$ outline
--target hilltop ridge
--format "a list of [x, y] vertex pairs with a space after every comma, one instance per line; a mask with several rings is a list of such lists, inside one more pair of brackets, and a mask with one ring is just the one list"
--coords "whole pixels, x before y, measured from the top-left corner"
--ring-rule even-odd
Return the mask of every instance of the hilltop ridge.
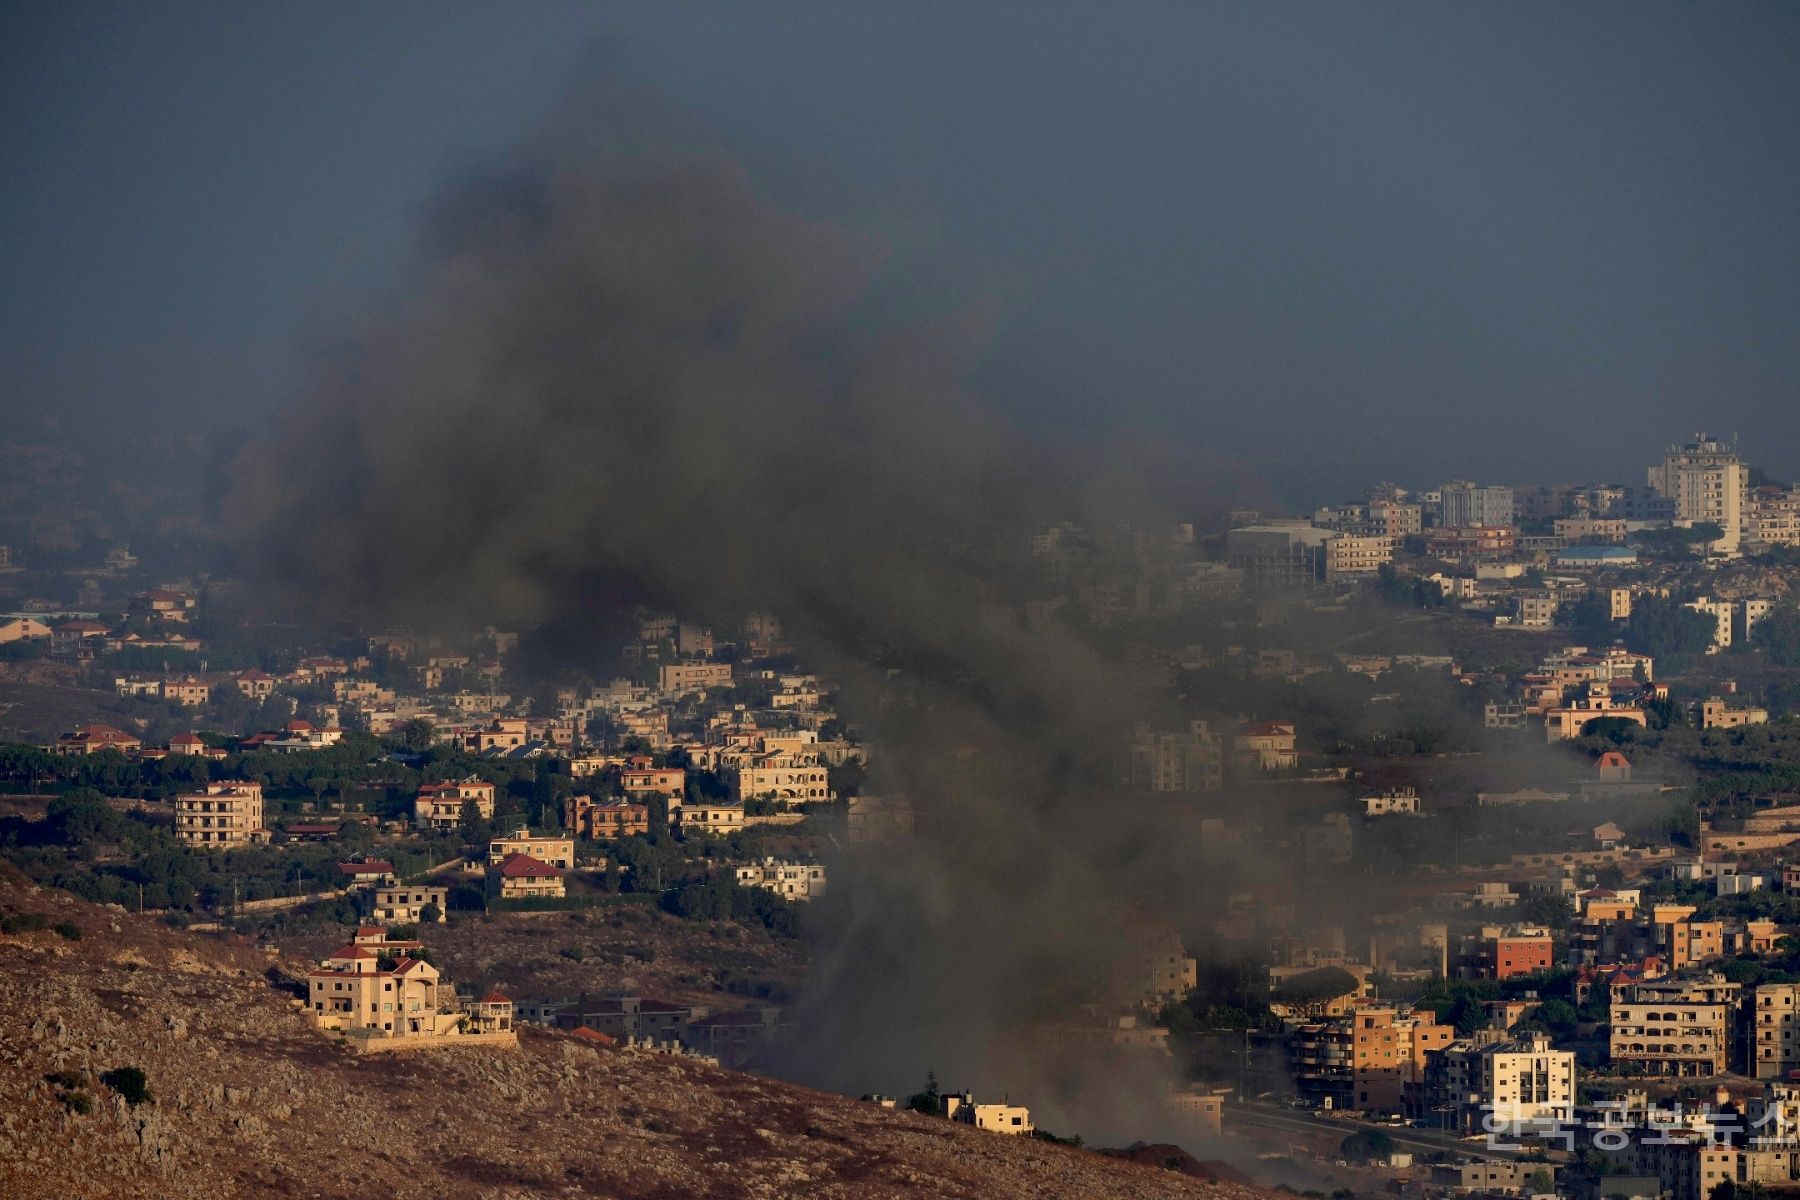
[[[236, 1196], [567, 1197], [943, 1196], [1196, 1197], [1249, 1200], [1264, 1193], [1039, 1141], [1005, 1137], [674, 1057], [601, 1047], [555, 1032], [527, 1027], [517, 1050], [471, 1047], [363, 1057], [348, 1055], [307, 1025], [275, 982], [273, 955], [250, 945], [168, 929], [152, 919], [96, 906], [8, 873], [0, 877], [0, 914], [43, 914], [43, 921], [14, 919], [0, 947], [0, 1193], [22, 1199], [166, 1195], [203, 1200]], [[134, 1066], [151, 1097], [134, 1107], [100, 1076]]]

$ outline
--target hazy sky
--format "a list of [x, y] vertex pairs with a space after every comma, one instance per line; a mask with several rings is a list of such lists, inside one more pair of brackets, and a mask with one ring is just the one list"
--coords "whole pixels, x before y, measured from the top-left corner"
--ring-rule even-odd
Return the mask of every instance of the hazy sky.
[[1019, 422], [1061, 437], [1138, 431], [1253, 461], [1291, 495], [1308, 500], [1366, 478], [1637, 481], [1662, 444], [1698, 428], [1741, 434], [1750, 457], [1780, 476], [1800, 475], [1800, 13], [1794, 4], [945, 4], [558, 4], [134, 5], [24, 2], [0, 6], [0, 415], [144, 413], [184, 422], [215, 411], [254, 415], [291, 389], [304, 350], [391, 281], [424, 201], [459, 164], [507, 145], [595, 62], [685, 108], [756, 162], [780, 162], [819, 206], [844, 193], [877, 210], [902, 252], [895, 290], [930, 279], [928, 303], [987, 295], [1000, 312], [977, 382]]

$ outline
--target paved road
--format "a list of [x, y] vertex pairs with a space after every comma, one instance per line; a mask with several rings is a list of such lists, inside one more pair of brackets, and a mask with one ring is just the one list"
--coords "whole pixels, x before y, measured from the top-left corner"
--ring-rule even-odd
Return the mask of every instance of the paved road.
[[[1343, 1118], [1324, 1117], [1297, 1110], [1251, 1103], [1226, 1103], [1223, 1115], [1225, 1121], [1293, 1132], [1318, 1133], [1336, 1133], [1340, 1139], [1365, 1130], [1383, 1132], [1398, 1145], [1416, 1150], [1445, 1151], [1486, 1158], [1507, 1159], [1523, 1159], [1533, 1156], [1529, 1151], [1501, 1146], [1489, 1146], [1479, 1140], [1464, 1140], [1445, 1132]], [[1553, 1151], [1550, 1156], [1554, 1159], [1562, 1157]]]

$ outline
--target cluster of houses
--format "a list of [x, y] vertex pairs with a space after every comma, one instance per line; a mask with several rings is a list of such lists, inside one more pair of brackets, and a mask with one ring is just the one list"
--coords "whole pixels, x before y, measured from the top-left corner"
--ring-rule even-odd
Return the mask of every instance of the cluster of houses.
[[[1403, 548], [1465, 569], [1471, 588], [1446, 587], [1446, 594], [1472, 600], [1481, 583], [1517, 579], [1530, 567], [1572, 572], [1579, 576], [1598, 569], [1635, 567], [1639, 555], [1625, 544], [1635, 533], [1671, 529], [1717, 529], [1706, 548], [1723, 559], [1800, 543], [1800, 487], [1750, 486], [1752, 471], [1735, 449], [1703, 434], [1690, 443], [1670, 446], [1660, 461], [1649, 468], [1644, 486], [1595, 484], [1527, 489], [1457, 480], [1414, 495], [1389, 482], [1373, 488], [1364, 500], [1321, 508], [1308, 519], [1271, 519], [1246, 511], [1226, 541], [1226, 564], [1247, 586], [1293, 586], [1367, 578], [1391, 563]], [[1512, 589], [1514, 602], [1543, 598], [1540, 583]]]

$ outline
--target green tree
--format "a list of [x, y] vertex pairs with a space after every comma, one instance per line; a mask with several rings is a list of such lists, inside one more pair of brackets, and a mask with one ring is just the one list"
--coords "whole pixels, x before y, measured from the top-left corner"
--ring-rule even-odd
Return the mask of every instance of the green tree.
[[435, 726], [429, 718], [419, 717], [405, 722], [395, 731], [395, 735], [402, 746], [409, 751], [422, 752], [430, 749], [435, 743]]
[[1777, 665], [1788, 667], [1800, 666], [1800, 607], [1790, 605], [1774, 609], [1757, 621], [1751, 641], [1753, 648], [1761, 650]]
[[1701, 657], [1711, 648], [1717, 628], [1715, 617], [1686, 608], [1676, 601], [1653, 596], [1646, 596], [1636, 599], [1624, 633], [1625, 644], [1631, 650], [1652, 655], [1668, 673], [1677, 672]]
[[1617, 632], [1608, 598], [1600, 592], [1591, 591], [1572, 604], [1564, 604], [1557, 613], [1558, 623], [1569, 627], [1586, 641], [1598, 643], [1609, 643]]
[[489, 840], [488, 822], [482, 817], [478, 804], [473, 800], [467, 800], [463, 805], [459, 821], [459, 835], [466, 846], [478, 846]]
[[908, 1110], [937, 1116], [941, 1109], [941, 1098], [940, 1087], [934, 1070], [928, 1070], [927, 1078], [922, 1089], [908, 1098], [906, 1105]]
[[124, 1066], [108, 1071], [100, 1076], [100, 1082], [122, 1096], [130, 1107], [153, 1101], [143, 1069], [134, 1066]]
[[1289, 978], [1281, 983], [1275, 993], [1276, 999], [1288, 1003], [1313, 1003], [1356, 992], [1358, 985], [1354, 976], [1339, 967], [1322, 967]]

